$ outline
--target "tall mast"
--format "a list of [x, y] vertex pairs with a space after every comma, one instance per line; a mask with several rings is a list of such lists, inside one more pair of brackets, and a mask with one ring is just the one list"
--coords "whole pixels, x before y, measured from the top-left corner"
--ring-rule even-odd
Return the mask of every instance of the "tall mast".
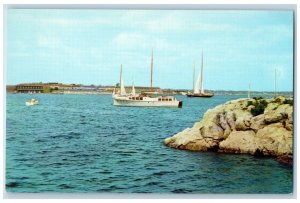
[[152, 77], [153, 73], [153, 48], [152, 50], [151, 63], [151, 71], [150, 84], [150, 91], [152, 94], [152, 79], [153, 75]]
[[251, 85], [251, 83], [249, 83], [248, 90], [248, 99], [250, 99]]
[[193, 92], [195, 89], [195, 80], [194, 82], [195, 78], [195, 61], [194, 63], [193, 76]]
[[200, 88], [200, 92], [203, 93], [203, 50], [202, 52], [202, 58], [201, 71], [201, 81]]
[[120, 83], [119, 81], [120, 90], [121, 90], [122, 76], [122, 65], [121, 63], [120, 74]]
[[278, 96], [277, 95], [276, 90], [276, 81], [277, 77], [276, 79], [277, 71], [275, 67], [274, 83], [274, 97]]

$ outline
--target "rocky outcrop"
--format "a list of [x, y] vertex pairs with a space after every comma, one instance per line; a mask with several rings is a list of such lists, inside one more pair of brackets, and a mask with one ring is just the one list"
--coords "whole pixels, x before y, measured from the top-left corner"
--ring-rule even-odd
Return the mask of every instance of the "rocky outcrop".
[[208, 110], [204, 115], [202, 120], [195, 123], [192, 128], [188, 128], [171, 137], [165, 139], [164, 143], [169, 146], [174, 148], [197, 151], [210, 151], [210, 150], [228, 153], [245, 153], [255, 155], [260, 155], [280, 157], [284, 157], [285, 162], [292, 162], [287, 160], [289, 156], [292, 161], [293, 147], [293, 109], [292, 100], [281, 97], [276, 97], [278, 98], [265, 100], [261, 99], [241, 99], [230, 101], [224, 104]]

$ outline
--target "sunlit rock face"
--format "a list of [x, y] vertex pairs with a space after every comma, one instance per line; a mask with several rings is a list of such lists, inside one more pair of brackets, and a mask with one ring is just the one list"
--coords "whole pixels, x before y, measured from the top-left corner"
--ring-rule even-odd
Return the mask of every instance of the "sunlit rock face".
[[278, 98], [264, 100], [262, 99], [241, 99], [230, 101], [224, 104], [208, 110], [204, 115], [202, 120], [195, 123], [192, 128], [188, 128], [171, 137], [165, 139], [164, 142], [166, 145], [174, 148], [197, 151], [207, 151], [211, 150], [228, 153], [245, 153], [255, 155], [278, 156], [292, 157], [293, 151], [293, 104], [291, 98], [277, 97]]

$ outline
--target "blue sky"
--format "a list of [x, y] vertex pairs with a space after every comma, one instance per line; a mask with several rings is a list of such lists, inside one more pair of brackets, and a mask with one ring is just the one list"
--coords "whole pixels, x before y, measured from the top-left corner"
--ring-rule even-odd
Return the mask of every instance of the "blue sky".
[[293, 87], [293, 13], [289, 11], [265, 11], [169, 10], [105, 10], [95, 9], [91, 10], [53, 9], [8, 9], [6, 20], [6, 43], [7, 47], [6, 76], [6, 84], [13, 84], [28, 82], [55, 82], [104, 85], [115, 85], [119, 79], [120, 64], [123, 64], [123, 74], [125, 85], [150, 86], [150, 71], [151, 49], [154, 53], [154, 66], [153, 85], [168, 88], [187, 89], [192, 88], [193, 63], [196, 63], [196, 73], [200, 72], [201, 56], [202, 49], [204, 54], [204, 88], [215, 90], [247, 90], [250, 82], [253, 90], [274, 91], [274, 68], [278, 69], [277, 87], [279, 91], [291, 91]]

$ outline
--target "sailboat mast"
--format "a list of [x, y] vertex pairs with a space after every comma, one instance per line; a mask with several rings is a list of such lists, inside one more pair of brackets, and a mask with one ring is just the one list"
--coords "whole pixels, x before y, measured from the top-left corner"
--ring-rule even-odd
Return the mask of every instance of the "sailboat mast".
[[193, 92], [195, 89], [195, 61], [194, 63], [193, 76]]
[[278, 96], [277, 95], [276, 88], [276, 81], [277, 77], [276, 79], [277, 71], [275, 67], [274, 83], [274, 97]]
[[248, 86], [248, 99], [250, 99], [251, 87], [251, 83], [249, 83]]
[[122, 76], [122, 65], [121, 63], [120, 74], [120, 83], [119, 81], [120, 90], [121, 90]]
[[201, 81], [200, 88], [200, 92], [203, 93], [203, 50], [202, 52], [202, 58], [201, 71]]
[[153, 48], [152, 50], [151, 63], [151, 71], [150, 84], [150, 91], [152, 94], [152, 81], [153, 77], [152, 79], [153, 75]]

